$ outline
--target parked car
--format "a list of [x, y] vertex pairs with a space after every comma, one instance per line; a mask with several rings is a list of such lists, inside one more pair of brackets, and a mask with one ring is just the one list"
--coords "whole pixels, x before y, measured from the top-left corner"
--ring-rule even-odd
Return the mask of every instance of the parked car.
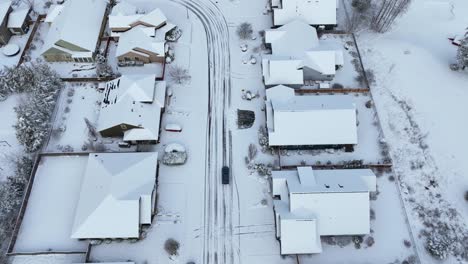
[[230, 171], [229, 167], [225, 166], [222, 169], [222, 184], [229, 184], [230, 178]]

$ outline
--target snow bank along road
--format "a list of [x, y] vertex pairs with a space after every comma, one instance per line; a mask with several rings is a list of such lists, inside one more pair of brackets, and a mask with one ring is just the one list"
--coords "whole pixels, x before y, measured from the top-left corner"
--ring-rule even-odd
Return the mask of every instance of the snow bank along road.
[[229, 33], [227, 24], [223, 15], [216, 5], [209, 0], [173, 0], [173, 2], [183, 5], [195, 14], [201, 21], [205, 29], [207, 37], [209, 73], [209, 97], [207, 133], [206, 160], [204, 223], [203, 263], [230, 263], [234, 262], [232, 243], [232, 200], [233, 184], [221, 185], [221, 166], [230, 166], [230, 156], [231, 148], [228, 142], [228, 132], [226, 118], [227, 104], [229, 100], [231, 84], [230, 75], [230, 64]]

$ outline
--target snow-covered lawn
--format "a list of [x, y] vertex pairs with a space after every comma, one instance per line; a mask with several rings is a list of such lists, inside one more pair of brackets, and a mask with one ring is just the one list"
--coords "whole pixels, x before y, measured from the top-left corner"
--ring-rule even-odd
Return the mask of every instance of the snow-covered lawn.
[[41, 162], [37, 170], [25, 213], [13, 251], [26, 253], [35, 252], [58, 251], [86, 251], [87, 243], [70, 238], [71, 231], [74, 218], [76, 204], [79, 197], [79, 193], [81, 185], [81, 181], [87, 162], [87, 156], [62, 156], [60, 157], [42, 157]]
[[11, 95], [4, 101], [0, 102], [0, 110], [1, 118], [2, 122], [0, 122], [0, 181], [4, 180], [6, 177], [11, 176], [15, 168], [11, 166], [11, 162], [10, 157], [13, 155], [20, 154], [23, 148], [16, 139], [15, 130], [13, 127], [16, 123], [16, 114], [13, 108], [17, 106], [20, 95]]
[[53, 132], [47, 146], [46, 151], [53, 152], [60, 152], [66, 145], [69, 153], [71, 151], [79, 152], [86, 141], [88, 141], [88, 129], [84, 120], [86, 118], [92, 123], [96, 123], [99, 112], [99, 107], [98, 102], [101, 100], [102, 94], [97, 88], [97, 84], [93, 83], [71, 83], [67, 82], [61, 93], [57, 104], [56, 113], [53, 125]]
[[[455, 61], [456, 49], [447, 38], [462, 33], [468, 24], [468, 2], [462, 0], [444, 1], [432, 1], [414, 0], [408, 12], [398, 21], [391, 32], [381, 35], [366, 33], [359, 36], [365, 66], [375, 72], [377, 82], [372, 88], [385, 136], [390, 146], [390, 152], [394, 162], [396, 175], [400, 178], [403, 195], [407, 208], [410, 213], [410, 222], [417, 238], [422, 263], [435, 262], [424, 250], [425, 236], [418, 236], [425, 222], [434, 224], [438, 221], [446, 222], [453, 231], [442, 231], [442, 234], [453, 236], [467, 234], [468, 214], [467, 202], [463, 197], [468, 188], [468, 178], [466, 174], [468, 167], [465, 151], [468, 147], [468, 127], [465, 122], [468, 109], [468, 72], [454, 72], [449, 69], [449, 64]], [[437, 210], [440, 216], [435, 218], [429, 215], [428, 210]], [[443, 263], [456, 263], [460, 261], [450, 258]], [[449, 239], [451, 245], [457, 245], [456, 241], [453, 237]], [[426, 214], [417, 214], [422, 211], [416, 207], [423, 207]]]

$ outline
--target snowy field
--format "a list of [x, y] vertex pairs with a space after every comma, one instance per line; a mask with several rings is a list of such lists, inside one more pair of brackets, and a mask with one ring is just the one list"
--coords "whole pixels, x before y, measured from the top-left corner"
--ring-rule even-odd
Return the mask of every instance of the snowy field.
[[89, 140], [88, 129], [84, 120], [86, 118], [92, 123], [96, 123], [99, 112], [99, 103], [102, 98], [102, 93], [97, 88], [97, 84], [93, 83], [79, 83], [67, 82], [62, 90], [56, 106], [56, 113], [53, 124], [53, 132], [46, 148], [46, 152], [58, 152], [62, 151], [71, 152], [76, 152], [83, 151], [82, 146]]
[[[170, 21], [178, 25], [182, 25], [183, 35], [175, 45], [175, 53], [176, 57], [173, 63], [190, 70], [191, 82], [185, 85], [176, 85], [169, 83], [169, 88], [173, 95], [168, 98], [165, 112], [163, 116], [162, 127], [168, 124], [178, 124], [182, 126], [182, 133], [162, 131], [161, 136], [161, 143], [155, 146], [151, 146], [147, 149], [163, 153], [165, 145], [172, 143], [180, 143], [186, 147], [188, 154], [188, 159], [186, 165], [171, 167], [160, 163], [158, 183], [158, 207], [157, 214], [150, 229], [146, 231], [146, 238], [137, 243], [131, 244], [123, 242], [93, 246], [91, 252], [91, 261], [125, 261], [130, 259], [140, 263], [156, 264], [165, 263], [185, 263], [190, 260], [202, 264], [203, 240], [203, 220], [205, 181], [205, 160], [208, 88], [207, 84], [208, 68], [207, 61], [206, 38], [201, 23], [194, 15], [178, 5], [162, 1], [142, 6], [141, 1], [132, 1], [138, 5], [149, 9], [155, 7], [161, 8]], [[178, 261], [170, 260], [164, 249], [164, 242], [169, 238], [174, 238], [181, 243]], [[192, 28], [198, 33], [192, 35]]]
[[75, 213], [75, 209], [81, 185], [81, 181], [87, 162], [87, 156], [63, 156], [59, 157], [43, 157], [35, 175], [34, 183], [25, 213], [13, 251], [13, 252], [24, 253], [38, 252], [57, 251], [61, 252], [66, 251], [86, 251], [87, 243], [70, 238], [71, 230]]
[[2, 122], [0, 122], [0, 181], [4, 180], [6, 177], [11, 176], [15, 168], [12, 167], [10, 157], [21, 154], [22, 150], [22, 147], [16, 139], [15, 130], [13, 127], [16, 123], [16, 114], [13, 108], [17, 106], [20, 95], [10, 95], [6, 100], [0, 102], [0, 110], [1, 118]]
[[[424, 250], [424, 237], [418, 236], [424, 221], [432, 222], [440, 220], [455, 228], [457, 233], [467, 232], [468, 217], [468, 206], [463, 196], [468, 188], [468, 178], [466, 174], [468, 167], [465, 151], [468, 147], [468, 127], [464, 121], [468, 108], [466, 102], [468, 98], [468, 74], [464, 72], [454, 72], [449, 69], [449, 64], [455, 61], [456, 49], [447, 38], [462, 33], [468, 24], [468, 2], [462, 0], [444, 1], [432, 1], [414, 0], [408, 11], [388, 34], [378, 35], [366, 33], [358, 36], [366, 67], [375, 71], [377, 82], [372, 88], [385, 136], [389, 144], [397, 175], [400, 179], [403, 196], [410, 214], [410, 221], [415, 234], [419, 238], [418, 243], [422, 263], [430, 263], [435, 261]], [[417, 206], [423, 206], [428, 211], [437, 208], [442, 216], [432, 220], [428, 215], [418, 215]], [[450, 258], [444, 263], [458, 263], [463, 262]]]

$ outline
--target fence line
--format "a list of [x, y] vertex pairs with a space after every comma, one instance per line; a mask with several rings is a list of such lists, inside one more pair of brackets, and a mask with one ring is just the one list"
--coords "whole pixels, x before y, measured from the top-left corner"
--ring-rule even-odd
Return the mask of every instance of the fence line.
[[47, 15], [39, 15], [32, 29], [29, 37], [23, 50], [21, 54], [21, 56], [17, 65], [17, 67], [21, 65], [24, 61], [24, 56], [27, 50], [29, 50], [31, 44], [33, 40], [39, 26], [42, 21], [46, 16]]
[[340, 93], [344, 94], [349, 93], [369, 93], [371, 89], [367, 88], [350, 88], [336, 89], [332, 88], [314, 89], [304, 89], [300, 88], [302, 89], [297, 89], [295, 90], [296, 94], [305, 94], [324, 93]]

